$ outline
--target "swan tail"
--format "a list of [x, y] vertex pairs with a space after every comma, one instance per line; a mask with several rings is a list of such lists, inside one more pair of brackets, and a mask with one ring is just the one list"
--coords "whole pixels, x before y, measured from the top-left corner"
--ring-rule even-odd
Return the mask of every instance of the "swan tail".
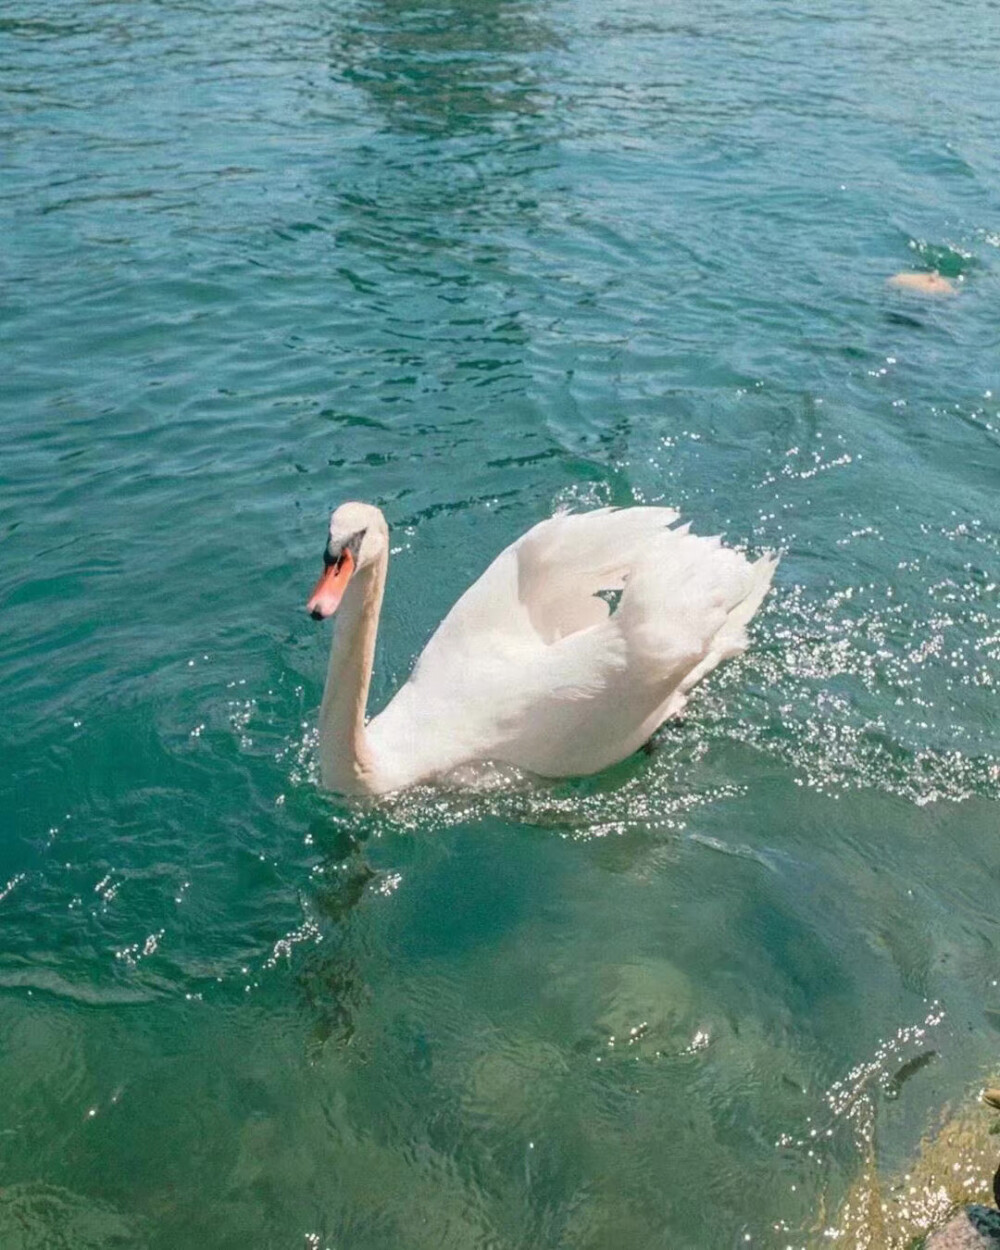
[[779, 557], [768, 554], [748, 566], [749, 578], [745, 593], [729, 610], [720, 628], [713, 637], [708, 652], [700, 662], [681, 683], [680, 690], [685, 694], [722, 661], [740, 654], [746, 649], [748, 642], [746, 627], [761, 605], [770, 588]]
[[752, 564], [741, 553], [722, 546], [719, 537], [698, 537], [676, 529], [660, 536], [629, 575], [619, 610], [634, 653], [649, 673], [683, 695], [721, 661], [739, 653], [748, 645], [745, 627], [759, 607], [769, 588], [777, 561], [768, 555]]

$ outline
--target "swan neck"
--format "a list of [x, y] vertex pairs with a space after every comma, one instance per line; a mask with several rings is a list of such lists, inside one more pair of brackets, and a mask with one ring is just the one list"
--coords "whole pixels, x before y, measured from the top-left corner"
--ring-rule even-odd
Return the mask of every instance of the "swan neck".
[[365, 714], [374, 658], [377, 631], [387, 569], [387, 554], [383, 553], [376, 562], [360, 570], [351, 581], [338, 611], [320, 714], [320, 750], [321, 778], [324, 786], [346, 793], [363, 793], [371, 790], [374, 764], [367, 740]]

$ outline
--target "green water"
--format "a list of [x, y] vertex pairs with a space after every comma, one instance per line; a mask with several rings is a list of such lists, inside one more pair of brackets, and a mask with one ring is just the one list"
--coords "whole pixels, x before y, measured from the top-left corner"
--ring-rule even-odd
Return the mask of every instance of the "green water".
[[[997, 713], [1000, 442], [1000, 22], [988, 0], [949, 4], [637, 0], [345, 0], [341, 3], [7, 0], [0, 12], [0, 605], [0, 1247], [355, 1250], [699, 1250], [815, 1244], [862, 1167], [872, 1123], [879, 1166], [903, 1165], [942, 1106], [973, 1090], [1000, 1050], [1000, 724]], [[313, 730], [330, 633], [304, 616], [331, 506], [351, 497], [383, 507], [395, 542], [372, 698], [376, 708], [397, 688], [439, 618], [499, 549], [558, 505], [667, 501], [729, 541], [785, 553], [750, 653], [714, 676], [652, 752], [586, 782], [468, 794], [417, 792], [367, 809], [319, 791]], [[886, 290], [891, 273], [938, 268], [961, 293], [935, 302]], [[927, 1048], [938, 1055], [900, 1085], [892, 1075]]]

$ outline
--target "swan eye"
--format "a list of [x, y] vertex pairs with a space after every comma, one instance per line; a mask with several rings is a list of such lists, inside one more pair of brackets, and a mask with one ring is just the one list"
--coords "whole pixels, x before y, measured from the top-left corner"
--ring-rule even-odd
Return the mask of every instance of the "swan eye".
[[359, 559], [359, 554], [362, 541], [367, 530], [360, 530], [349, 537], [337, 551], [333, 550], [328, 542], [323, 558], [325, 568], [335, 566], [339, 569], [342, 565], [346, 557], [349, 553], [357, 566]]

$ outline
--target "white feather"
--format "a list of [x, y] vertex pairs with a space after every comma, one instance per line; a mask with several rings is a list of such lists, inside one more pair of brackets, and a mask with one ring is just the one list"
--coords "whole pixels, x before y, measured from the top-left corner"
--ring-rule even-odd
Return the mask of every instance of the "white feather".
[[[537, 525], [501, 553], [453, 607], [430, 640], [407, 683], [368, 726], [362, 790], [386, 791], [447, 774], [472, 761], [505, 763], [548, 777], [584, 775], [614, 764], [640, 747], [666, 718], [681, 712], [691, 687], [721, 661], [742, 651], [747, 643], [745, 628], [768, 590], [778, 560], [768, 556], [753, 563], [715, 538], [695, 537], [686, 527], [671, 528], [678, 514], [669, 508], [640, 507], [558, 515]], [[598, 591], [621, 590], [620, 603], [613, 613]], [[344, 776], [344, 769], [331, 766], [324, 774]]]

